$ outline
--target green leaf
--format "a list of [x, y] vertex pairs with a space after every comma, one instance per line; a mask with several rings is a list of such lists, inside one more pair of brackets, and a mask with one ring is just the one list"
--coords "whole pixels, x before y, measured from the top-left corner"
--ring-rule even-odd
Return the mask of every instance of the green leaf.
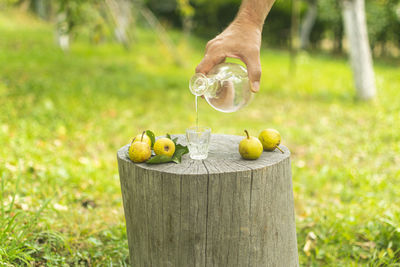
[[172, 157], [172, 161], [176, 163], [181, 163], [181, 158], [183, 155], [188, 153], [189, 151], [187, 147], [182, 145], [178, 144], [177, 143], [176, 148], [174, 155]]
[[153, 148], [155, 141], [155, 135], [151, 130], [147, 130], [146, 133], [147, 137], [148, 135], [151, 140], [151, 147]]
[[[177, 144], [176, 147], [176, 151], [178, 150], [185, 149], [183, 150], [187, 151], [185, 154], [189, 152], [188, 147], [180, 144]], [[176, 152], [174, 154], [175, 155]]]
[[189, 151], [187, 147], [180, 144], [176, 144], [176, 142], [178, 138], [175, 138], [172, 140], [170, 135], [168, 134], [165, 135], [175, 143], [175, 151], [172, 157], [169, 157], [165, 155], [157, 155], [146, 161], [146, 163], [151, 164], [156, 164], [172, 162], [179, 163], [177, 164], [181, 163], [181, 159], [183, 155], [188, 153]]
[[177, 144], [178, 137], [175, 138], [171, 140], [173, 141], [176, 146]]
[[177, 137], [173, 139], [172, 138], [170, 134], [168, 133], [167, 132], [166, 137], [170, 139], [175, 143], [173, 144], [177, 145], [177, 143], [178, 137]]
[[171, 157], [164, 155], [157, 155], [155, 156], [145, 162], [148, 164], [157, 164], [171, 162], [173, 161]]

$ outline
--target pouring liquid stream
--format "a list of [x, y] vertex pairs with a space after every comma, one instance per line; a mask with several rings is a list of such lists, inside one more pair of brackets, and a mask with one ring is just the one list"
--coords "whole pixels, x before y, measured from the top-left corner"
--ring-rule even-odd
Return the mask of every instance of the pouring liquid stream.
[[198, 97], [196, 94], [195, 99], [195, 103], [196, 117], [196, 131], [198, 131]]

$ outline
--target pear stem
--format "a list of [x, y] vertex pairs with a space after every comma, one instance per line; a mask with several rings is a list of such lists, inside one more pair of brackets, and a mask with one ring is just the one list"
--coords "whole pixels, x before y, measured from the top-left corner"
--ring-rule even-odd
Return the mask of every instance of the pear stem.
[[145, 133], [145, 131], [143, 131], [141, 138], [141, 143], [143, 141], [143, 137]]
[[277, 144], [276, 148], [282, 152], [283, 153], [285, 152], [280, 148], [279, 147]]
[[247, 138], [247, 139], [251, 139], [250, 138], [249, 134], [247, 130], [244, 130], [245, 134], [246, 132]]

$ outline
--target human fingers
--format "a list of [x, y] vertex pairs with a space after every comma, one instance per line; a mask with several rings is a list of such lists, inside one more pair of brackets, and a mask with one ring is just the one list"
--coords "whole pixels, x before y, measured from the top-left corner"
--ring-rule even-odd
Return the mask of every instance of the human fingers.
[[259, 53], [257, 52], [258, 53], [253, 53], [249, 56], [247, 57], [243, 57], [242, 61], [243, 60], [247, 67], [248, 72], [248, 76], [251, 83], [251, 90], [255, 93], [259, 91], [261, 75], [261, 66]]
[[206, 74], [216, 65], [223, 62], [225, 59], [225, 55], [222, 49], [218, 49], [220, 48], [214, 44], [215, 43], [211, 41], [207, 44], [206, 48], [206, 52], [204, 57], [201, 62], [200, 62], [196, 68], [196, 73], [201, 73]]

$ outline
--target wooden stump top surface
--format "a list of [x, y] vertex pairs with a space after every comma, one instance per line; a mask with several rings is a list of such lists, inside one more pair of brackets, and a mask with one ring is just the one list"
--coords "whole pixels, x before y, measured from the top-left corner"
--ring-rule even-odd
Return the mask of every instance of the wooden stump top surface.
[[[182, 175], [203, 175], [225, 173], [232, 173], [255, 170], [274, 165], [291, 156], [288, 148], [282, 145], [278, 146], [285, 152], [283, 154], [277, 149], [271, 152], [264, 151], [258, 160], [245, 160], [241, 158], [238, 149], [239, 143], [245, 136], [226, 135], [220, 134], [212, 134], [211, 137], [208, 158], [204, 160], [192, 160], [189, 156], [189, 154], [183, 155], [181, 164], [172, 163], [154, 164], [138, 163], [134, 163], [129, 159], [128, 154], [129, 144], [121, 148], [118, 152], [118, 158], [129, 162], [138, 168], [147, 169], [153, 171]], [[178, 143], [186, 145], [186, 137], [183, 135], [172, 135], [172, 138], [178, 137]]]

